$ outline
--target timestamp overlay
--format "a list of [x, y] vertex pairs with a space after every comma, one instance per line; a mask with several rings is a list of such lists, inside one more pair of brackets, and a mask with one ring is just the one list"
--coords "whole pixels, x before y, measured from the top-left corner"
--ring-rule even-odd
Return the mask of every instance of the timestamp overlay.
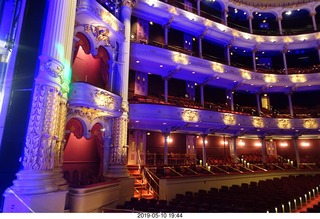
[[154, 219], [173, 219], [171, 218], [183, 219], [185, 214], [186, 213], [177, 213], [169, 212], [171, 213], [160, 212], [154, 213], [142, 212], [140, 213], [136, 213], [136, 218], [139, 219], [149, 219], [147, 218]]

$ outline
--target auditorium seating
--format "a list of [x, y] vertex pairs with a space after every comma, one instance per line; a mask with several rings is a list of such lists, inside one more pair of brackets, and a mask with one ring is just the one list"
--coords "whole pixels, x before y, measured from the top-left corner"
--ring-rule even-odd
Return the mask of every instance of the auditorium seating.
[[[200, 189], [196, 192], [187, 191], [183, 194], [178, 193], [172, 200], [166, 201], [161, 200], [162, 203], [160, 208], [160, 200], [156, 201], [141, 200], [133, 199], [122, 204], [116, 207], [120, 209], [133, 209], [146, 212], [196, 212], [217, 213], [221, 212], [248, 213], [260, 213], [273, 212], [277, 213], [288, 212], [293, 212], [312, 199], [319, 196], [320, 178], [320, 174], [310, 175], [300, 174], [277, 178], [264, 180], [257, 182], [243, 183], [239, 185], [225, 186], [218, 188], [211, 188], [208, 190]], [[313, 209], [307, 209], [311, 212], [317, 212], [320, 208], [317, 204]]]

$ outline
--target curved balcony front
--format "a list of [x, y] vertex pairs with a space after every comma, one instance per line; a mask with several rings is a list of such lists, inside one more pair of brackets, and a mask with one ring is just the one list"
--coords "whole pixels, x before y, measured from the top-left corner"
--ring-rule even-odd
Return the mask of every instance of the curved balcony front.
[[70, 107], [83, 107], [93, 109], [100, 116], [113, 117], [117, 117], [121, 115], [122, 111], [121, 105], [122, 99], [121, 97], [113, 93], [83, 82], [75, 82], [71, 84], [70, 89], [69, 98], [68, 102]]
[[140, 18], [157, 23], [163, 26], [171, 26], [169, 27], [191, 35], [204, 37], [215, 42], [218, 42], [225, 45], [232, 43], [233, 46], [242, 47], [252, 50], [258, 49], [262, 51], [268, 50], [281, 51], [285, 48], [290, 50], [310, 48], [314, 48], [318, 46], [319, 34], [318, 32], [286, 36], [269, 36], [252, 34], [247, 32], [240, 31], [215, 21], [210, 20], [188, 11], [181, 9], [160, 1], [140, 0], [136, 5], [133, 11], [133, 15]]
[[130, 110], [129, 114], [130, 120], [129, 125], [129, 129], [138, 129], [151, 131], [176, 132], [194, 134], [226, 134], [232, 136], [256, 136], [290, 137], [294, 136], [311, 137], [320, 134], [319, 124], [320, 120], [319, 118], [290, 119], [286, 118], [267, 118], [237, 114], [210, 111], [208, 110], [195, 109], [180, 107], [157, 104], [138, 104], [130, 104]]
[[192, 81], [200, 85], [203, 84], [210, 86], [221, 87], [227, 89], [235, 89], [245, 91], [249, 91], [253, 93], [257, 93], [262, 91], [267, 93], [276, 92], [290, 92], [294, 88], [294, 92], [320, 89], [320, 73], [304, 74], [291, 74], [287, 75], [258, 73], [244, 69], [238, 68], [220, 63], [207, 60], [154, 46], [137, 43], [131, 43], [131, 51], [130, 68], [136, 71], [147, 72], [165, 77], [171, 77], [187, 81]]

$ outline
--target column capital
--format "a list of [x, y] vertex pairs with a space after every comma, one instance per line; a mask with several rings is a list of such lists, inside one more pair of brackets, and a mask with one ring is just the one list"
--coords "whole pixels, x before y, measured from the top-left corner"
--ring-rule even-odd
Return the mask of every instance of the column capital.
[[54, 81], [58, 79], [57, 83], [60, 85], [62, 84], [63, 76], [64, 66], [60, 61], [48, 56], [43, 55], [39, 57], [40, 61], [40, 68], [39, 75], [38, 77], [52, 81], [53, 79]]

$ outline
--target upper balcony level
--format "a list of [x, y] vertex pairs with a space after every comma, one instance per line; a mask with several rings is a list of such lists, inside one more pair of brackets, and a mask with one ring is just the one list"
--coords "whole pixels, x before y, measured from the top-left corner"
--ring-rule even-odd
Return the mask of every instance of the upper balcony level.
[[231, 43], [233, 46], [244, 47], [251, 50], [262, 50], [260, 51], [271, 50], [282, 51], [284, 47], [290, 50], [317, 47], [320, 35], [316, 32], [312, 33], [287, 36], [273, 36], [259, 35], [238, 30], [233, 27], [230, 27], [224, 24], [206, 18], [183, 9], [177, 8], [167, 3], [154, 0], [140, 0], [138, 2], [133, 10], [133, 15], [139, 18], [154, 22], [164, 27], [176, 29], [193, 36], [206, 38], [224, 45], [228, 45]]
[[[259, 35], [295, 35], [316, 32], [319, 27], [319, 23], [320, 17], [319, 13], [320, 9], [317, 1], [266, 1], [252, 1], [238, 0], [234, 1], [230, 0], [209, 0], [204, 1], [198, 0], [176, 0], [162, 0], [160, 1], [171, 6], [170, 10], [176, 15], [180, 14], [177, 9], [181, 9], [190, 13], [189, 18], [194, 14], [204, 18], [208, 20], [216, 22], [243, 32], [251, 33]], [[147, 0], [145, 2], [154, 7], [162, 7], [162, 5], [155, 0]]]
[[268, 93], [277, 92], [286, 93], [294, 91], [296, 92], [301, 91], [315, 90], [320, 89], [320, 73], [306, 74], [291, 74], [287, 75], [259, 73], [236, 67], [184, 54], [155, 46], [138, 43], [131, 43], [131, 50], [130, 69], [137, 71], [146, 72], [159, 75], [163, 78], [175, 78], [187, 81], [191, 81], [199, 85], [204, 85], [208, 86], [221, 87], [228, 90], [241, 91], [249, 91], [252, 93], [259, 93], [263, 92]]

